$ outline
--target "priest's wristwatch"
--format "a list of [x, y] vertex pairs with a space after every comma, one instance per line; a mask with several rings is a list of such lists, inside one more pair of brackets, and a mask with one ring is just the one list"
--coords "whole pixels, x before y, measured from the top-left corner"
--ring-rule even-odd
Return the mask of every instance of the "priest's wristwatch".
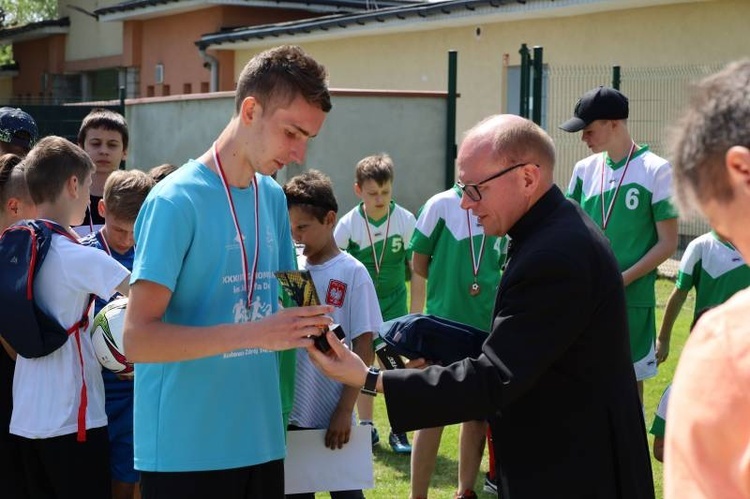
[[371, 366], [368, 371], [366, 379], [364, 385], [361, 389], [361, 392], [366, 395], [375, 396], [377, 395], [376, 387], [377, 381], [380, 371], [378, 367]]

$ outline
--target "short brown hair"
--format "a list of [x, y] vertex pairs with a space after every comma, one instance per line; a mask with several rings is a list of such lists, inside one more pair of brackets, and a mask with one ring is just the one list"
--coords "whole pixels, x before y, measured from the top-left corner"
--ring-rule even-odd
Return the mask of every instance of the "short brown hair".
[[94, 108], [83, 120], [79, 129], [77, 140], [79, 145], [83, 146], [86, 139], [87, 132], [92, 129], [101, 129], [119, 132], [121, 136], [123, 146], [123, 150], [127, 150], [129, 139], [129, 132], [127, 123], [125, 119], [121, 114], [111, 110], [103, 108]]
[[394, 177], [394, 165], [390, 156], [385, 153], [368, 156], [359, 161], [356, 166], [355, 173], [356, 183], [361, 187], [368, 180], [374, 180], [380, 187], [388, 181], [392, 181]]
[[318, 221], [323, 222], [327, 214], [331, 211], [338, 213], [338, 205], [335, 197], [331, 180], [328, 176], [319, 171], [314, 169], [310, 169], [299, 175], [292, 177], [283, 187], [284, 193], [286, 194], [288, 207], [297, 206], [314, 216]]
[[103, 197], [104, 204], [108, 215], [126, 222], [134, 222], [142, 205], [151, 189], [155, 184], [154, 180], [147, 174], [139, 170], [116, 170], [107, 179], [104, 186]]
[[95, 165], [83, 149], [64, 138], [56, 136], [48, 136], [41, 139], [31, 150], [22, 163], [26, 171], [26, 178], [30, 195], [35, 204], [56, 201], [71, 176], [76, 176], [80, 184], [84, 183], [95, 170]]
[[148, 175], [153, 179], [156, 184], [178, 169], [178, 167], [170, 163], [165, 163], [160, 165], [159, 165], [152, 168], [148, 171]]
[[31, 197], [28, 191], [24, 167], [20, 165], [22, 158], [14, 154], [5, 154], [0, 157], [0, 205], [4, 205], [11, 198], [18, 198], [25, 201], [31, 201]]
[[750, 59], [744, 59], [730, 64], [718, 73], [707, 77], [695, 85], [689, 105], [671, 135], [671, 153], [677, 202], [683, 212], [690, 211], [695, 200], [705, 200], [730, 201], [733, 197], [724, 160], [727, 151], [734, 146], [750, 147]]
[[247, 96], [253, 96], [260, 103], [264, 110], [271, 111], [278, 107], [288, 106], [299, 94], [310, 104], [318, 106], [322, 111], [327, 112], [332, 108], [327, 83], [327, 73], [325, 67], [318, 63], [298, 46], [286, 45], [267, 50], [253, 57], [244, 67], [238, 79], [235, 97], [235, 114], [239, 114], [242, 103]]

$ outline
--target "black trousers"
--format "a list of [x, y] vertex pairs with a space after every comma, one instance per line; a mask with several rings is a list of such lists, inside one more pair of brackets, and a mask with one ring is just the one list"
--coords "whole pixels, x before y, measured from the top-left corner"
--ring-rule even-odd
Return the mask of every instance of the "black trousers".
[[284, 464], [282, 459], [253, 466], [221, 470], [186, 472], [153, 472], [141, 471], [140, 484], [142, 499], [201, 499], [210, 498], [233, 499], [284, 499]]
[[26, 488], [31, 499], [78, 499], [84, 497], [107, 499], [111, 497], [111, 484], [109, 458], [109, 442], [107, 426], [86, 431], [86, 442], [78, 442], [76, 433], [44, 439], [31, 439], [18, 437], [19, 447], [21, 452]]

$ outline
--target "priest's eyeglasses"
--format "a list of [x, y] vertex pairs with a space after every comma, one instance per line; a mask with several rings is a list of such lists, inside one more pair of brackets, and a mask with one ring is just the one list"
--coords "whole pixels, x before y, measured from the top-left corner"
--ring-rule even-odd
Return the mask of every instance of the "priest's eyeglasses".
[[469, 199], [475, 202], [481, 201], [482, 197], [481, 192], [478, 187], [481, 185], [498, 178], [513, 170], [529, 164], [533, 164], [538, 167], [540, 165], [528, 162], [515, 164], [477, 183], [465, 184], [459, 181], [456, 184]]

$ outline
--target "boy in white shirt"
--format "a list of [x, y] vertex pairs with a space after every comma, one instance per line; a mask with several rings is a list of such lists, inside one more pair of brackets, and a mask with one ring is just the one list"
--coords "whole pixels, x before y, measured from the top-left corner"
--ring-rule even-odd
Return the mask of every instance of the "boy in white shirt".
[[[339, 249], [333, 235], [338, 207], [329, 178], [317, 170], [310, 170], [294, 177], [284, 186], [290, 218], [292, 234], [296, 243], [304, 245], [303, 255], [305, 262], [299, 262], [299, 267], [309, 270], [321, 302], [333, 307], [332, 320], [341, 326], [346, 335], [345, 342], [366, 364], [371, 365], [373, 361], [372, 339], [382, 320], [374, 285], [365, 266], [351, 255]], [[290, 429], [327, 429], [325, 444], [330, 449], [340, 449], [348, 442], [354, 421], [353, 412], [359, 390], [329, 379], [313, 365], [306, 349], [298, 349], [294, 402], [290, 418]], [[332, 499], [365, 499], [361, 490], [331, 492]], [[314, 493], [289, 496], [298, 499], [313, 499]]]
[[[96, 358], [87, 328], [79, 327], [60, 348], [45, 356], [31, 359], [17, 356], [13, 388], [13, 409], [9, 433], [19, 436], [25, 477], [31, 497], [110, 497], [110, 480], [107, 426], [101, 368]], [[38, 306], [67, 329], [77, 323], [85, 310], [90, 322], [93, 318], [90, 295], [96, 295], [108, 300], [116, 291], [127, 295], [129, 272], [104, 252], [80, 245], [70, 226], [81, 224], [87, 208], [94, 164], [82, 149], [61, 137], [50, 136], [39, 141], [24, 161], [29, 192], [37, 208], [38, 217], [61, 227], [69, 234], [54, 234], [45, 260], [35, 279], [35, 300]]]

